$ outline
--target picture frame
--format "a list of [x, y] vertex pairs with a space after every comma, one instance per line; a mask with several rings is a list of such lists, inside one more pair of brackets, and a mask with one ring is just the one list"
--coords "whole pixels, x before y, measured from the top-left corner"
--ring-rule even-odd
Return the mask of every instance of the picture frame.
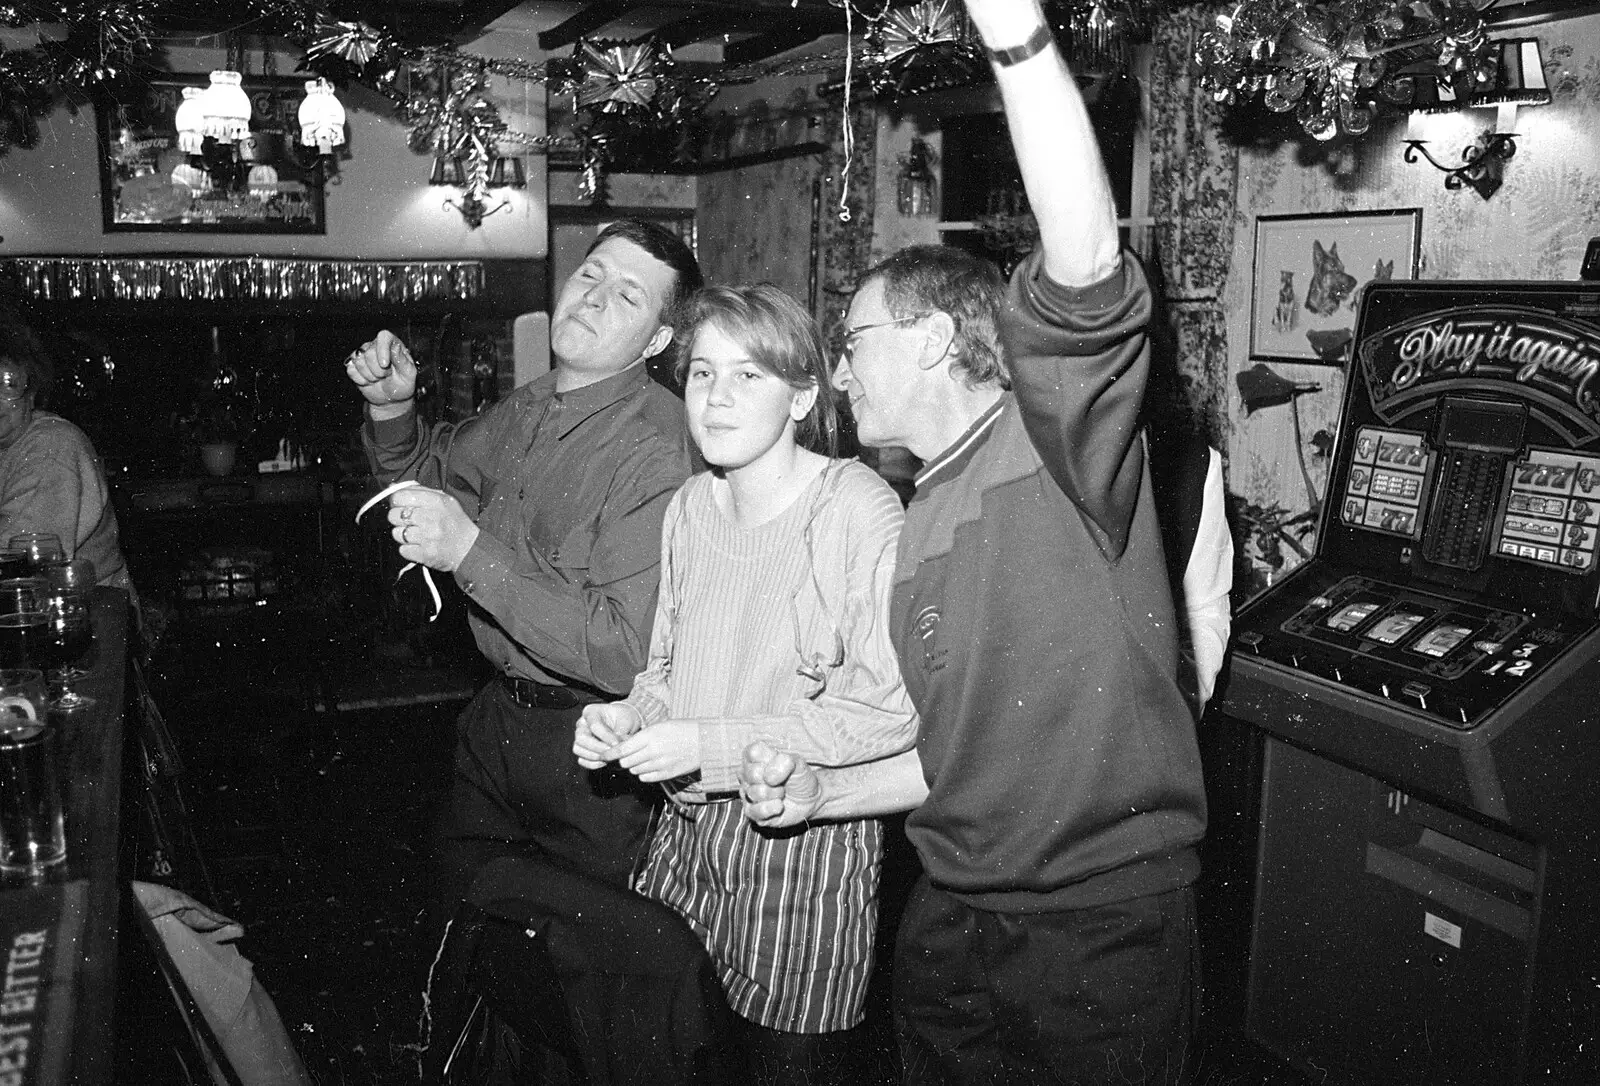
[[1376, 278], [1416, 279], [1420, 250], [1421, 208], [1403, 208], [1360, 212], [1259, 216], [1256, 222], [1253, 270], [1249, 354], [1251, 360], [1341, 365], [1348, 359], [1362, 285]]
[[295, 234], [321, 235], [326, 232], [323, 175], [313, 153], [299, 146], [298, 110], [305, 93], [303, 79], [246, 75], [242, 84], [252, 104], [251, 134], [237, 145], [219, 145], [208, 138], [200, 155], [189, 155], [180, 149], [174, 119], [185, 87], [208, 87], [207, 74], [183, 74], [146, 80], [133, 100], [103, 100], [96, 103], [103, 228], [105, 233], [148, 232]]

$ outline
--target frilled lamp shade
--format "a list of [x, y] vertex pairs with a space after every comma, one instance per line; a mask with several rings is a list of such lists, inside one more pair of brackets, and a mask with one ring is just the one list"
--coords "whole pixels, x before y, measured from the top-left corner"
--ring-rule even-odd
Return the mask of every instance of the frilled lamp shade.
[[204, 192], [209, 191], [214, 187], [210, 175], [200, 167], [185, 163], [177, 166], [171, 172], [170, 179], [173, 185], [189, 189], [192, 192]]
[[202, 98], [204, 114], [204, 135], [220, 142], [233, 143], [248, 133], [251, 114], [251, 104], [248, 96], [241, 86], [242, 76], [238, 71], [218, 70], [210, 73], [210, 84]]
[[179, 149], [189, 155], [199, 155], [202, 151], [204, 136], [205, 119], [203, 98], [204, 92], [202, 88], [187, 86], [182, 89], [182, 101], [175, 112], [174, 123]]
[[263, 163], [251, 167], [247, 176], [247, 185], [251, 196], [265, 202], [277, 193], [279, 176], [275, 167]]
[[346, 142], [345, 133], [346, 111], [336, 96], [334, 88], [325, 78], [305, 82], [306, 95], [299, 107], [298, 120], [301, 127], [301, 142], [304, 146], [317, 148], [318, 154], [327, 155]]

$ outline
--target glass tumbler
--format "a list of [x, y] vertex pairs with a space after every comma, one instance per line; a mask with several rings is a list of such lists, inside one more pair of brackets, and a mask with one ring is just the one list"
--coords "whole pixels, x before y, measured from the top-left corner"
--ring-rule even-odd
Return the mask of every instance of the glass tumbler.
[[54, 562], [64, 561], [67, 557], [59, 537], [52, 533], [21, 533], [11, 537], [8, 543], [8, 549], [22, 551], [25, 555], [29, 565], [29, 575], [42, 574], [45, 567]]
[[56, 733], [48, 719], [46, 690], [42, 673], [33, 669], [0, 669], [0, 871], [38, 874], [67, 858], [64, 815], [56, 763]]

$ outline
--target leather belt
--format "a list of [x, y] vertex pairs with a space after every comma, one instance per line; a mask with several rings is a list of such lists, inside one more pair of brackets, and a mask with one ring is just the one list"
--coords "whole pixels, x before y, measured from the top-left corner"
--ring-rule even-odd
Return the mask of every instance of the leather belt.
[[527, 708], [556, 709], [569, 709], [603, 701], [602, 697], [587, 690], [568, 686], [542, 684], [518, 677], [502, 674], [500, 681], [513, 701], [518, 705]]

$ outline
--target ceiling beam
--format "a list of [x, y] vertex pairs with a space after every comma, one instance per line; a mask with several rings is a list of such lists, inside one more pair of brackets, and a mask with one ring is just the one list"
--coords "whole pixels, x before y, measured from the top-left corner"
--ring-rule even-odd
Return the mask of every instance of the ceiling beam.
[[1514, 29], [1595, 13], [1596, 5], [1590, 0], [1502, 0], [1494, 6], [1482, 11], [1482, 16], [1486, 27], [1491, 30], [1503, 30]]
[[636, 0], [593, 0], [558, 25], [537, 35], [539, 47], [547, 53], [572, 44], [625, 14], [629, 9], [639, 6]]
[[806, 44], [831, 32], [814, 26], [803, 26], [778, 30], [729, 43], [723, 50], [724, 62], [730, 65], [740, 65], [753, 63]]
[[716, 37], [731, 31], [741, 30], [750, 20], [739, 16], [716, 12], [701, 12], [664, 24], [653, 31], [642, 35], [636, 41], [641, 42], [653, 39], [671, 48], [677, 48]]

